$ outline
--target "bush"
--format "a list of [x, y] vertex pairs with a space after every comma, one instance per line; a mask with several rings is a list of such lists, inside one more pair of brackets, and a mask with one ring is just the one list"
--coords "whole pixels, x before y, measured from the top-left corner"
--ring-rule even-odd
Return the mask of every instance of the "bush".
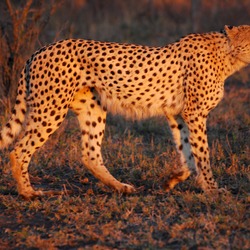
[[8, 107], [10, 103], [13, 103], [16, 95], [16, 90], [20, 72], [25, 62], [34, 50], [40, 33], [48, 23], [51, 15], [57, 7], [59, 2], [55, 3], [54, 1], [35, 1], [31, 0], [21, 1], [14, 1], [6, 0], [0, 3], [0, 7], [2, 11], [0, 19], [0, 46], [1, 50], [0, 57], [0, 97], [4, 106]]

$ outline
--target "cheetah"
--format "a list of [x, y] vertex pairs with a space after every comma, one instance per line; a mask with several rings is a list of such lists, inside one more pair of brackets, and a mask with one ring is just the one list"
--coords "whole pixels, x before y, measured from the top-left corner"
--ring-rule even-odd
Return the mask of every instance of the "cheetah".
[[176, 42], [162, 47], [152, 47], [130, 44], [125, 44], [78, 39], [63, 40], [46, 46], [35, 52], [27, 62], [21, 73], [18, 85], [16, 101], [9, 121], [2, 129], [0, 136], [0, 148], [7, 147], [24, 127], [23, 137], [17, 142], [10, 156], [13, 177], [16, 181], [18, 194], [28, 199], [45, 195], [46, 191], [34, 190], [29, 179], [28, 166], [34, 152], [43, 145], [63, 121], [69, 109], [73, 110], [77, 116], [81, 130], [82, 150], [82, 162], [95, 177], [108, 186], [121, 193], [131, 193], [137, 190], [131, 185], [122, 183], [112, 176], [104, 165], [101, 152], [101, 145], [104, 133], [107, 112], [123, 115], [131, 119], [141, 119], [156, 116], [165, 116], [171, 129], [177, 150], [180, 154], [181, 166], [167, 178], [164, 187], [166, 191], [173, 189], [175, 185], [187, 179], [191, 174], [195, 176], [198, 184], [203, 191], [209, 193], [219, 192], [218, 186], [213, 177], [210, 165], [207, 137], [206, 121], [209, 113], [222, 100], [224, 89], [224, 81], [232, 74], [250, 63], [250, 26], [244, 25], [236, 27], [225, 26], [223, 31], [188, 35]]

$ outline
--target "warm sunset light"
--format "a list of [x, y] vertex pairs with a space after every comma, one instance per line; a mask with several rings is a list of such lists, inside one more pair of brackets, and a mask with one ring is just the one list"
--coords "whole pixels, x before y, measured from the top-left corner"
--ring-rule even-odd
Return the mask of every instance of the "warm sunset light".
[[224, 249], [250, 249], [249, 217], [250, 135], [250, 0], [30, 0], [1, 0], [0, 5], [0, 249], [44, 249], [48, 250], [103, 249], [190, 249], [197, 250]]

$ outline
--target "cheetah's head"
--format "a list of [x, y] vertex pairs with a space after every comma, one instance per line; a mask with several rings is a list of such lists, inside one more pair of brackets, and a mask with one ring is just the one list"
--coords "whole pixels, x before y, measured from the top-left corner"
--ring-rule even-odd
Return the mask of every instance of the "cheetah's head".
[[248, 25], [242, 25], [237, 27], [233, 26], [225, 26], [224, 28], [227, 35], [229, 39], [229, 43], [232, 55], [247, 65], [250, 64], [250, 26]]

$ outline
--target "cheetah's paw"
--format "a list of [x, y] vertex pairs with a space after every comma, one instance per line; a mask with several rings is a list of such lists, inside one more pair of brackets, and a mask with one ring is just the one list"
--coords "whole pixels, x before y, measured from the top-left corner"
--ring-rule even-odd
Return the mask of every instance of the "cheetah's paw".
[[128, 194], [135, 193], [136, 191], [135, 187], [131, 185], [125, 183], [121, 183], [122, 185], [120, 189], [118, 191], [119, 193]]
[[68, 192], [62, 191], [55, 191], [51, 190], [47, 191], [37, 190], [38, 191], [33, 190], [31, 191], [23, 193], [25, 192], [23, 192], [19, 194], [22, 197], [26, 200], [31, 200], [37, 198], [37, 197], [52, 196], [62, 195], [72, 193], [71, 191], [66, 191]]
[[23, 199], [27, 200], [31, 200], [37, 197], [41, 197], [44, 196], [44, 192], [40, 190], [36, 191], [34, 190], [30, 191], [31, 190], [24, 192], [24, 191], [19, 193], [19, 194]]

